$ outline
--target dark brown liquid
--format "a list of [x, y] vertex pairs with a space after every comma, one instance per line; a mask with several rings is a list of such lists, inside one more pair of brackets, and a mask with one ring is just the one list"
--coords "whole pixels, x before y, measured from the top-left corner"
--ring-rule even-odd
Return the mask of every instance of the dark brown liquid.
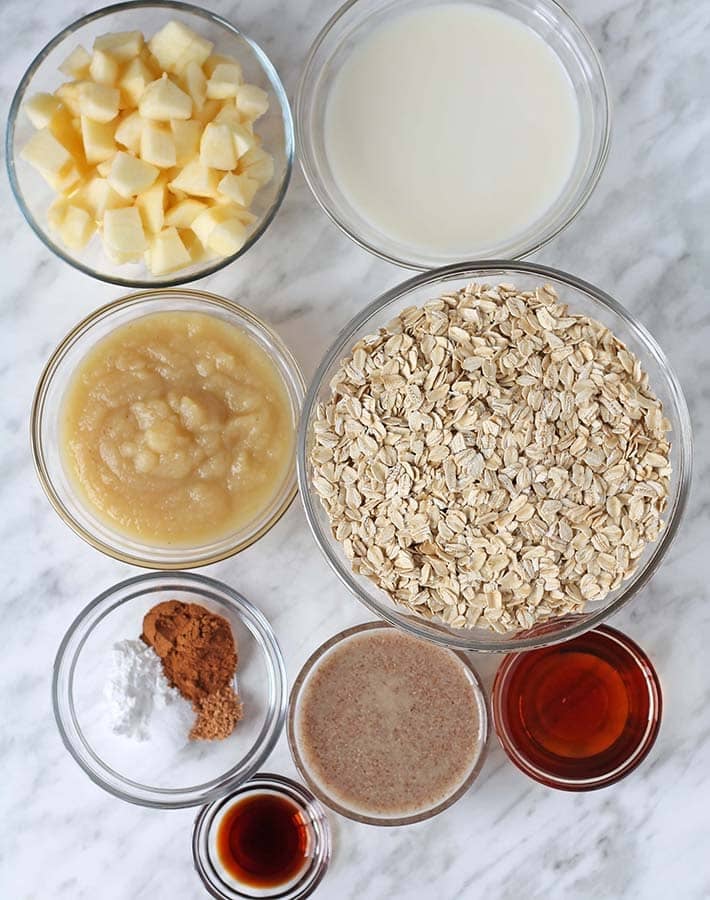
[[584, 779], [600, 777], [624, 764], [643, 741], [649, 725], [650, 707], [648, 680], [644, 670], [624, 646], [597, 632], [591, 632], [564, 644], [522, 654], [511, 668], [502, 700], [502, 713], [510, 742], [529, 763], [554, 777]]
[[287, 883], [304, 867], [308, 849], [308, 829], [301, 810], [292, 802], [280, 796], [266, 793], [247, 796], [230, 808], [218, 826], [216, 844], [219, 861], [229, 874], [243, 884], [255, 888], [277, 887]]

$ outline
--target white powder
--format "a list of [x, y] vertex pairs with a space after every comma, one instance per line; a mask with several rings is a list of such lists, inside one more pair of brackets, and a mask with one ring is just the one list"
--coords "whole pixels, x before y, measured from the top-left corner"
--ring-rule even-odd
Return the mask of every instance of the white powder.
[[104, 690], [112, 731], [138, 741], [152, 740], [158, 730], [177, 744], [185, 743], [190, 728], [194, 720], [194, 716], [189, 705], [175, 688], [171, 687], [163, 673], [161, 660], [151, 647], [138, 640], [124, 640], [113, 644], [111, 669]]

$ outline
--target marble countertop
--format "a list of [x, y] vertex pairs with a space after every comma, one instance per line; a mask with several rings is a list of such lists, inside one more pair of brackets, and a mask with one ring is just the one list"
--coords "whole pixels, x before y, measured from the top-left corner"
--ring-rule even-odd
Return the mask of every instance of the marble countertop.
[[[458, 804], [432, 821], [404, 828], [376, 829], [331, 816], [335, 847], [331, 868], [316, 895], [323, 900], [450, 900], [454, 898], [642, 900], [671, 896], [689, 900], [710, 896], [706, 813], [710, 802], [710, 654], [706, 651], [710, 616], [705, 566], [710, 536], [710, 315], [706, 293], [710, 282], [710, 110], [706, 88], [710, 81], [710, 4], [687, 0], [656, 4], [642, 0], [575, 0], [571, 5], [603, 56], [614, 104], [614, 136], [608, 166], [591, 200], [572, 226], [534, 258], [575, 273], [612, 293], [653, 332], [678, 373], [688, 399], [695, 432], [695, 473], [690, 506], [677, 541], [651, 584], [612, 622], [641, 643], [660, 670], [666, 708], [660, 738], [643, 766], [622, 784], [585, 796], [555, 792], [531, 782], [509, 764], [494, 740], [478, 783]], [[191, 865], [190, 839], [195, 810], [163, 812], [134, 807], [112, 798], [89, 781], [61, 745], [51, 712], [50, 685], [53, 656], [63, 633], [81, 607], [101, 590], [137, 571], [96, 553], [65, 527], [48, 505], [33, 474], [28, 444], [28, 418], [34, 386], [49, 352], [70, 327], [93, 308], [120, 295], [121, 289], [95, 282], [52, 258], [24, 223], [3, 177], [0, 187], [2, 438], [0, 445], [0, 538], [3, 585], [0, 668], [0, 896], [9, 900], [194, 900], [205, 895]], [[272, 323], [292, 348], [308, 377], [335, 334], [364, 303], [407, 276], [404, 271], [375, 259], [345, 238], [317, 207], [297, 169], [284, 205], [268, 233], [241, 262], [199, 284], [247, 305]], [[236, 586], [266, 612], [280, 637], [291, 679], [314, 647], [336, 631], [369, 617], [338, 582], [313, 544], [299, 503], [253, 548], [206, 571]], [[336, 0], [210, 0], [207, 4], [255, 38], [272, 58], [293, 98], [301, 63], [316, 32], [336, 7]], [[5, 111], [17, 82], [35, 52], [62, 27], [97, 4], [84, 0], [2, 0], [0, 90]], [[284, 737], [264, 768], [291, 775], [294, 771]], [[479, 666], [488, 684], [497, 660], [486, 657]]]

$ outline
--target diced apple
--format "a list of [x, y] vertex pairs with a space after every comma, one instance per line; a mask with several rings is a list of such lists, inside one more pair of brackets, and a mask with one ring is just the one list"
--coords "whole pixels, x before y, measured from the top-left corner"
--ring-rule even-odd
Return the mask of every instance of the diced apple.
[[242, 124], [233, 124], [229, 126], [231, 132], [237, 157], [240, 161], [242, 157], [256, 146], [255, 138], [251, 130], [246, 126]]
[[25, 145], [20, 153], [21, 157], [41, 172], [56, 176], [60, 176], [68, 171], [73, 162], [72, 156], [47, 127], [36, 132]]
[[141, 135], [140, 146], [140, 156], [145, 161], [161, 168], [170, 168], [176, 165], [176, 149], [174, 137], [169, 129], [148, 120], [144, 125]]
[[171, 120], [171, 129], [175, 144], [176, 152], [176, 165], [184, 165], [198, 155], [202, 128], [201, 124], [193, 120]]
[[231, 170], [237, 166], [237, 158], [234, 139], [233, 139], [231, 127], [227, 124], [211, 122], [206, 125], [201, 137], [200, 148], [200, 161], [205, 166], [221, 170]]
[[139, 212], [135, 206], [124, 208], [110, 209], [105, 212], [103, 220], [103, 237], [107, 247], [119, 254], [131, 259], [138, 259], [147, 246], [147, 242]]
[[151, 242], [150, 251], [150, 268], [153, 275], [161, 275], [185, 267], [191, 263], [190, 253], [184, 245], [175, 227], [168, 227], [156, 235]]
[[190, 227], [205, 248], [207, 247], [209, 237], [212, 231], [218, 224], [224, 220], [227, 216], [221, 207], [211, 207], [204, 211], [194, 219]]
[[178, 176], [170, 183], [170, 187], [197, 197], [216, 197], [218, 192], [217, 187], [220, 177], [219, 173], [215, 170], [207, 167], [202, 164], [198, 157], [183, 167]]
[[139, 57], [147, 67], [153, 74], [153, 80], [160, 77], [162, 74], [162, 70], [158, 61], [152, 53], [146, 44], [141, 51]]
[[178, 232], [182, 242], [189, 254], [192, 265], [206, 259], [209, 255], [205, 248], [191, 229], [185, 229]]
[[68, 204], [63, 220], [58, 229], [63, 242], [73, 250], [80, 250], [87, 244], [95, 230], [95, 224], [88, 212], [76, 205]]
[[94, 50], [91, 60], [89, 71], [91, 79], [97, 83], [115, 87], [118, 78], [119, 70], [119, 65], [115, 58], [101, 50]]
[[164, 219], [165, 197], [166, 192], [164, 183], [158, 182], [146, 191], [136, 197], [136, 205], [140, 213], [145, 231], [152, 234], [158, 233], [163, 227]]
[[94, 164], [111, 158], [117, 150], [114, 138], [115, 129], [112, 123], [100, 123], [82, 116], [81, 121], [83, 148], [88, 163]]
[[208, 248], [223, 257], [230, 256], [239, 251], [246, 241], [247, 235], [247, 229], [238, 218], [230, 218], [216, 224], [210, 232], [207, 243]]
[[215, 68], [207, 83], [206, 89], [208, 98], [213, 99], [224, 99], [237, 96], [238, 89], [242, 82], [242, 73], [241, 68], [238, 63], [219, 63]]
[[177, 203], [165, 213], [164, 222], [165, 226], [173, 226], [179, 228], [189, 228], [196, 217], [207, 209], [207, 204], [192, 198], [187, 198]]
[[107, 179], [111, 171], [113, 159], [109, 159], [97, 164], [96, 169], [97, 173], [102, 177]]
[[189, 119], [192, 111], [192, 101], [189, 95], [183, 91], [164, 74], [162, 78], [155, 81], [148, 85], [142, 95], [139, 102], [139, 113], [145, 118], [163, 121], [168, 121], [174, 119]]
[[49, 129], [53, 136], [61, 143], [74, 159], [80, 170], [85, 167], [86, 161], [81, 133], [81, 124], [80, 119], [75, 121], [67, 109], [60, 107], [52, 118], [49, 124]]
[[118, 115], [120, 98], [120, 93], [117, 88], [85, 81], [81, 86], [79, 92], [79, 114], [99, 122], [110, 122]]
[[69, 55], [59, 67], [59, 70], [68, 77], [77, 80], [83, 79], [88, 76], [91, 59], [89, 54], [83, 46], [78, 45]]
[[207, 77], [209, 78], [213, 75], [216, 68], [220, 64], [240, 66], [239, 62], [233, 57], [221, 54], [211, 54], [203, 64], [203, 68]]
[[124, 207], [130, 202], [114, 191], [106, 178], [95, 176], [83, 186], [81, 191], [83, 203], [87, 206], [96, 222], [102, 221], [106, 210]]
[[193, 119], [199, 122], [203, 127], [215, 118], [219, 112], [221, 105], [219, 100], [207, 99], [201, 109], [195, 109], [193, 112]]
[[66, 108], [70, 111], [72, 115], [77, 116], [81, 115], [80, 102], [80, 93], [84, 81], [74, 81], [62, 84], [54, 93], [61, 101]]
[[228, 173], [218, 184], [218, 189], [220, 193], [231, 201], [245, 207], [249, 207], [259, 186], [258, 182], [250, 178], [246, 174], [236, 175], [232, 173]]
[[37, 93], [25, 104], [24, 108], [33, 126], [38, 129], [44, 128], [48, 126], [52, 118], [61, 106], [61, 100], [53, 94], [45, 93]]
[[241, 174], [247, 173], [248, 177], [254, 179], [262, 186], [269, 182], [273, 177], [274, 173], [274, 161], [272, 156], [260, 147], [256, 146], [251, 149], [239, 159], [238, 173]]
[[101, 51], [110, 55], [119, 62], [125, 62], [137, 56], [144, 47], [144, 38], [141, 31], [126, 31], [109, 33], [100, 36], [95, 39], [93, 47], [95, 51]]
[[247, 119], [252, 121], [259, 118], [267, 112], [269, 107], [268, 94], [263, 90], [255, 85], [247, 84], [243, 84], [239, 86], [236, 96], [236, 106], [239, 112]]
[[123, 151], [118, 151], [113, 158], [110, 172], [108, 176], [109, 183], [119, 195], [128, 198], [144, 192], [152, 185], [158, 176], [159, 170], [154, 166]]
[[203, 71], [199, 64], [192, 60], [185, 68], [183, 76], [185, 87], [193, 102], [194, 109], [198, 111], [203, 108], [206, 98], [206, 85], [207, 81]]
[[47, 211], [47, 218], [49, 226], [54, 230], [58, 230], [64, 219], [69, 203], [68, 197], [59, 194], [51, 203]]
[[195, 61], [198, 65], [202, 65], [209, 56], [214, 45], [206, 39], [201, 37], [181, 22], [171, 21], [155, 34], [149, 42], [149, 47], [162, 69], [177, 74], [191, 61]]
[[116, 129], [115, 136], [115, 141], [135, 153], [138, 153], [140, 149], [141, 137], [144, 125], [144, 121], [138, 112], [134, 111], [121, 120]]
[[154, 74], [142, 58], [136, 57], [128, 63], [119, 82], [119, 87], [125, 102], [129, 105], [134, 107], [138, 106], [140, 98], [148, 84], [155, 80]]

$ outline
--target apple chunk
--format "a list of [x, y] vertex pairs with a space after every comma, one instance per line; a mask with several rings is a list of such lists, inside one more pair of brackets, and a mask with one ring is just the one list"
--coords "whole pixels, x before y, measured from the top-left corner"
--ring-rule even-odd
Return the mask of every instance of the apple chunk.
[[85, 81], [80, 87], [79, 94], [79, 113], [98, 122], [110, 122], [118, 115], [120, 99], [120, 93], [117, 88]]
[[139, 55], [144, 45], [144, 38], [141, 31], [125, 31], [108, 33], [100, 36], [95, 39], [93, 47], [94, 51], [101, 51], [111, 55], [117, 62], [125, 62]]
[[133, 207], [106, 210], [103, 220], [103, 239], [110, 249], [127, 258], [138, 259], [147, 247], [147, 243], [140, 215], [138, 209]]
[[109, 183], [118, 194], [127, 198], [137, 195], [148, 189], [158, 177], [159, 171], [156, 167], [123, 151], [118, 151], [114, 157], [108, 177]]
[[200, 148], [200, 161], [205, 166], [221, 170], [233, 170], [237, 164], [237, 154], [231, 128], [227, 124], [211, 122], [206, 125], [201, 137]]
[[191, 256], [182, 241], [175, 227], [168, 227], [157, 234], [151, 242], [150, 249], [149, 263], [152, 274], [159, 275], [183, 268], [191, 263]]
[[56, 113], [62, 106], [61, 100], [53, 94], [43, 93], [37, 93], [25, 105], [25, 110], [33, 126], [38, 129], [47, 127]]
[[59, 67], [59, 71], [68, 77], [76, 80], [80, 80], [86, 77], [89, 73], [89, 69], [91, 58], [89, 54], [83, 46], [78, 45], [69, 55]]
[[141, 134], [140, 145], [140, 155], [143, 160], [160, 168], [171, 168], [176, 165], [176, 148], [174, 139], [171, 131], [151, 121], [145, 123]]
[[189, 95], [183, 91], [164, 74], [163, 77], [149, 84], [141, 96], [138, 104], [141, 117], [161, 121], [169, 121], [173, 119], [189, 119], [192, 111], [192, 101]]

